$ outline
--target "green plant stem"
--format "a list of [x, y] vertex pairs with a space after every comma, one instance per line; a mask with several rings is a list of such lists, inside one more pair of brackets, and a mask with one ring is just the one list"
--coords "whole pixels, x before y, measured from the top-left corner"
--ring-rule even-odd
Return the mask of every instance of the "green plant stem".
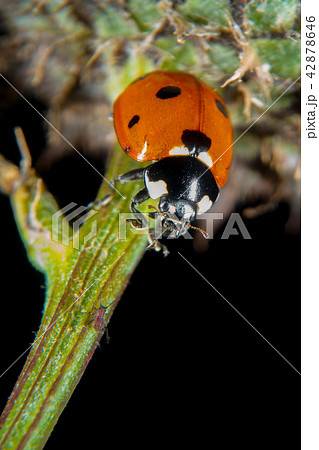
[[[7, 163], [6, 174], [11, 164], [1, 159], [0, 164], [0, 188], [10, 194], [16, 221], [30, 260], [45, 275], [47, 288], [44, 313], [40, 327], [26, 362], [0, 420], [0, 447], [16, 449], [21, 448], [42, 448], [79, 381], [105, 330], [95, 330], [93, 318], [100, 301], [106, 307], [105, 324], [106, 326], [133, 271], [144, 252], [147, 241], [146, 235], [128, 232], [125, 240], [119, 239], [118, 233], [119, 221], [119, 212], [127, 212], [130, 199], [136, 190], [136, 185], [120, 187], [125, 199], [116, 194], [108, 205], [100, 209], [79, 231], [80, 249], [62, 243], [72, 231], [66, 227], [58, 232], [58, 240], [53, 240], [52, 217], [59, 209], [50, 193], [46, 191], [42, 181], [33, 174], [25, 177], [11, 167], [15, 177], [3, 177], [5, 184], [1, 180], [1, 167]], [[121, 152], [117, 151], [112, 158], [106, 178], [110, 179], [117, 173], [134, 167], [134, 162], [123, 160]], [[86, 237], [92, 229], [93, 218], [96, 224], [96, 235], [84, 243]], [[108, 189], [108, 185], [104, 183], [99, 194], [101, 197]]]

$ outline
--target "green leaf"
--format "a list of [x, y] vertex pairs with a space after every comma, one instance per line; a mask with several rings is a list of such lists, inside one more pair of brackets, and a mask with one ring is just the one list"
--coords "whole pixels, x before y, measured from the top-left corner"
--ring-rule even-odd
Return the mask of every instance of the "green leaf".
[[100, 38], [104, 39], [116, 37], [131, 37], [137, 32], [137, 28], [135, 23], [129, 16], [129, 14], [110, 5], [105, 5], [102, 9], [102, 7], [95, 11], [94, 16], [94, 25], [96, 33]]
[[145, 31], [151, 29], [153, 24], [158, 21], [161, 17], [161, 13], [158, 7], [158, 2], [151, 0], [130, 0], [126, 3], [128, 4], [128, 9], [134, 19], [138, 25], [141, 31]]
[[209, 0], [188, 0], [176, 8], [182, 13], [183, 13], [193, 20], [207, 23], [209, 21], [222, 26], [228, 26], [228, 20], [230, 16], [230, 5], [229, 1], [225, 0], [217, 0], [213, 1]]
[[298, 0], [254, 0], [256, 1], [249, 2], [246, 7], [246, 14], [249, 21], [252, 34], [256, 36], [267, 33], [280, 32], [293, 28], [300, 3]]
[[239, 64], [239, 59], [238, 54], [236, 50], [232, 48], [226, 47], [220, 44], [215, 44], [210, 47], [208, 53], [209, 57], [214, 66], [219, 70], [221, 75], [225, 76], [225, 74], [231, 74], [238, 68]]
[[263, 62], [270, 64], [271, 72], [279, 77], [296, 79], [300, 74], [300, 64], [301, 60], [300, 45], [300, 41], [296, 42], [285, 39], [257, 39], [251, 41], [251, 45], [256, 49], [258, 55]]
[[176, 41], [176, 36], [170, 36], [157, 40], [157, 46], [162, 49], [166, 51], [167, 57], [163, 57], [162, 69], [167, 70], [187, 70], [188, 67], [193, 67], [199, 64], [200, 60], [196, 49], [194, 45], [191, 41], [187, 40], [182, 44], [180, 46]]

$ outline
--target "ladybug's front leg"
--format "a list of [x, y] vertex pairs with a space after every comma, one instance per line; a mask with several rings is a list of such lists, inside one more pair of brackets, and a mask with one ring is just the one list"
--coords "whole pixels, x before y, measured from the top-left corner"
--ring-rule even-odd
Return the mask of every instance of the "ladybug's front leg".
[[157, 240], [162, 236], [156, 236], [155, 231], [155, 229], [151, 228], [149, 228], [148, 233], [149, 247], [148, 245], [147, 250], [154, 250], [158, 252], [162, 251], [164, 256], [166, 257], [169, 253], [169, 252], [166, 246]]
[[139, 211], [136, 207], [138, 205], [142, 203], [150, 198], [148, 191], [146, 188], [144, 188], [136, 194], [132, 199], [130, 204], [130, 208], [136, 219], [130, 219], [128, 220], [134, 228], [141, 229], [148, 229], [149, 227], [149, 223], [144, 214]]
[[[145, 168], [139, 168], [119, 175], [113, 179], [109, 182], [110, 186], [115, 189], [115, 186], [116, 182], [123, 183], [133, 181], [137, 181], [142, 179], [144, 175]], [[114, 194], [107, 194], [107, 195], [100, 199], [90, 203], [87, 208], [99, 207], [106, 206], [112, 198]]]
[[116, 182], [123, 183], [133, 181], [141, 180], [144, 176], [145, 168], [138, 168], [125, 173], [119, 175], [110, 182], [111, 186], [114, 187]]

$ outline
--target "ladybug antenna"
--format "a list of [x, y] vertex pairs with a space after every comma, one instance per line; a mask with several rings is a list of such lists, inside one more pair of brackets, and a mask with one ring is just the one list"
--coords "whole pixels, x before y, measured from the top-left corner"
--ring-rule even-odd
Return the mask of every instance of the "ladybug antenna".
[[163, 215], [165, 214], [163, 213], [157, 208], [153, 205], [148, 205], [148, 209], [154, 209], [158, 214]]
[[198, 227], [191, 225], [189, 225], [189, 227], [200, 232], [203, 236], [203, 237], [207, 239], [209, 238], [209, 234], [204, 230]]
[[[148, 205], [148, 209], [153, 209], [160, 215], [165, 218], [169, 217], [167, 213], [164, 213], [154, 206], [152, 205]], [[148, 216], [154, 219], [155, 219], [154, 212], [150, 213], [148, 213]]]

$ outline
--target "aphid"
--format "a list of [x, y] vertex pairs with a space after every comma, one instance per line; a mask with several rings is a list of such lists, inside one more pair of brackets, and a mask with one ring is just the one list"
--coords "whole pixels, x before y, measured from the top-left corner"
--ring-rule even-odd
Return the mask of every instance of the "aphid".
[[93, 320], [93, 326], [96, 331], [104, 331], [106, 327], [105, 318], [105, 314], [107, 307], [100, 305], [99, 308], [93, 307], [96, 309]]
[[109, 343], [109, 339], [107, 331], [107, 324], [105, 321], [105, 316], [106, 312], [115, 301], [115, 300], [106, 306], [102, 305], [101, 300], [101, 294], [100, 296], [100, 305], [101, 306], [97, 307], [93, 304], [93, 308], [95, 309], [94, 317], [93, 318], [89, 323], [93, 322], [93, 326], [94, 330], [98, 332], [102, 332], [106, 331], [106, 338]]

